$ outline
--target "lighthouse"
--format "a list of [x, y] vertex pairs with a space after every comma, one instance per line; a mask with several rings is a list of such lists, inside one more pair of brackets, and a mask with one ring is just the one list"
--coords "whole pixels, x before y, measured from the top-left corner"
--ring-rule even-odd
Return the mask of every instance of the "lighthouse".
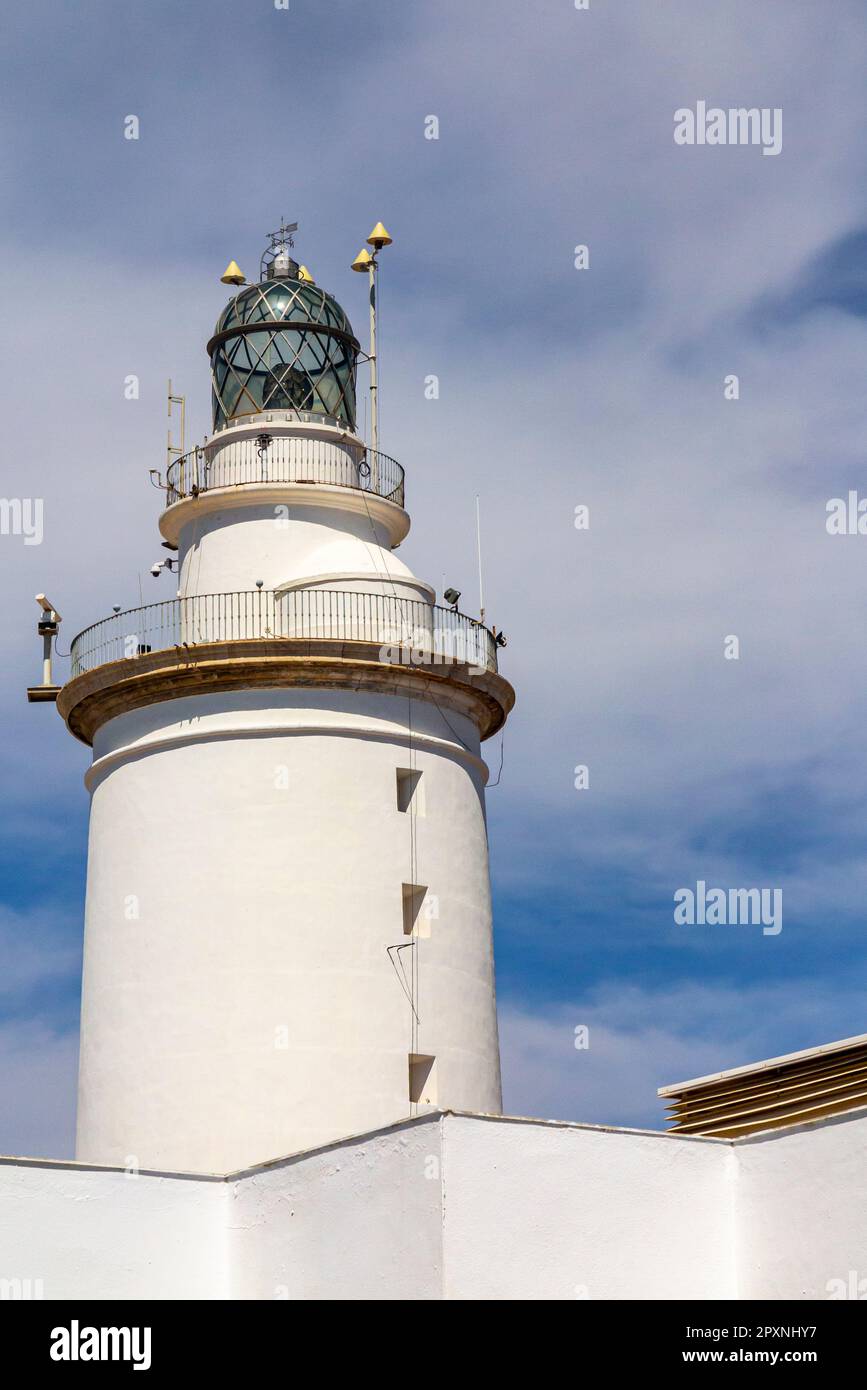
[[[405, 563], [407, 482], [401, 464], [378, 448], [374, 331], [368, 440], [356, 428], [359, 342], [343, 309], [293, 257], [292, 229], [280, 226], [251, 284], [233, 261], [222, 277], [233, 291], [207, 343], [213, 386], [213, 428], [199, 448], [170, 447], [159, 524], [167, 557], [154, 566], [165, 599], [98, 620], [72, 640], [70, 680], [56, 686], [51, 657], [62, 615], [46, 594], [38, 594], [44, 677], [27, 697], [57, 704], [71, 732], [92, 748], [77, 1154], [80, 1163], [0, 1156], [0, 1297], [66, 1299], [315, 1300], [613, 1298], [701, 1299], [857, 1297], [859, 1280], [839, 1277], [867, 1251], [867, 1232], [856, 1227], [866, 1119], [867, 1034], [662, 1088], [676, 1108], [673, 1133], [501, 1116], [486, 822], [484, 743], [504, 727], [515, 696], [497, 667], [501, 639], [449, 589], [441, 597]], [[377, 259], [389, 235], [378, 226], [352, 266], [368, 278], [374, 330]]]
[[[96, 621], [71, 643], [71, 675], [56, 699], [70, 732], [92, 747], [77, 1139], [79, 1161], [223, 1174], [439, 1108], [499, 1113], [501, 1103], [482, 743], [503, 727], [515, 695], [497, 668], [498, 639], [482, 622], [447, 603], [395, 553], [410, 531], [403, 466], [360, 437], [355, 419], [359, 342], [341, 305], [293, 257], [292, 229], [280, 228], [262, 258], [258, 281], [248, 284], [233, 262], [224, 278], [234, 290], [208, 342], [214, 426], [201, 447], [175, 457], [167, 471], [160, 526], [178, 596]], [[380, 225], [360, 261], [373, 263], [389, 236]]]

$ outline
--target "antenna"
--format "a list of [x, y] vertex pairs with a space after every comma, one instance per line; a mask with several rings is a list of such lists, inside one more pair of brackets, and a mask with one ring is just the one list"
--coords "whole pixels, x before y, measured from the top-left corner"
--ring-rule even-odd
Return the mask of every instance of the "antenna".
[[377, 286], [378, 254], [386, 246], [392, 244], [392, 239], [381, 222], [377, 222], [366, 241], [374, 248], [372, 255], [364, 245], [353, 262], [350, 269], [369, 276], [370, 350], [367, 356], [370, 369], [370, 435], [371, 451], [375, 455], [378, 449], [378, 366], [377, 343]]
[[167, 477], [169, 468], [174, 458], [183, 459], [185, 452], [185, 397], [172, 394], [172, 380], [168, 379], [168, 409], [167, 414], [170, 422], [172, 418], [172, 404], [180, 406], [180, 446], [172, 445], [172, 429], [170, 423], [167, 434]]
[[480, 504], [480, 499], [478, 493], [475, 498], [476, 516], [476, 529], [479, 587], [480, 618], [484, 623], [485, 611], [483, 581], [481, 547]]

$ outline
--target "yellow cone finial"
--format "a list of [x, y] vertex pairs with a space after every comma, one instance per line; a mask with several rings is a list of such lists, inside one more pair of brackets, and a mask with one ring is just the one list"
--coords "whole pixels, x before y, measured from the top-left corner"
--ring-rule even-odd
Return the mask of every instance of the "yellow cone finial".
[[351, 269], [360, 273], [366, 273], [373, 259], [365, 246], [359, 252], [352, 264]]
[[313, 277], [305, 265], [299, 266], [298, 275], [298, 279], [303, 282], [313, 284], [315, 282]]
[[380, 220], [373, 229], [367, 239], [368, 243], [373, 246], [376, 250], [380, 250], [385, 246], [392, 244], [392, 239]]
[[235, 260], [231, 260], [221, 278], [221, 282], [227, 284], [241, 285], [245, 283], [245, 277], [243, 273]]

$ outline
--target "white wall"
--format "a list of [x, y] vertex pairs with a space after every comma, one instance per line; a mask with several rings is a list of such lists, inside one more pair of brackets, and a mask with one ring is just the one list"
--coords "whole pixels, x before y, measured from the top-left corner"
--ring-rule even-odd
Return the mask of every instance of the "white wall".
[[[205, 501], [177, 504], [186, 521], [179, 535], [180, 578], [178, 587], [182, 595], [252, 591], [260, 579], [268, 591], [290, 582], [305, 583], [322, 576], [366, 575], [377, 592], [418, 600], [432, 597], [429, 586], [414, 578], [410, 569], [391, 549], [390, 532], [373, 517], [374, 504], [346, 489], [329, 504], [323, 501], [324, 489], [311, 490], [312, 498], [305, 503], [291, 486], [264, 488], [248, 487], [238, 496], [204, 494]], [[345, 586], [334, 580], [333, 587], [361, 588], [358, 582]], [[163, 594], [155, 591], [154, 600]]]
[[349, 1141], [304, 1158], [259, 1171], [234, 1184], [229, 1230], [232, 1267], [232, 1297], [245, 1299], [400, 1300], [440, 1299], [442, 1287], [441, 1128], [437, 1115], [386, 1132]]
[[[224, 692], [149, 706], [110, 720], [96, 738], [88, 865], [77, 1155], [84, 1162], [123, 1165], [133, 1154], [141, 1167], [201, 1172], [228, 1172], [405, 1119], [410, 1111], [409, 1056], [412, 1051], [437, 1057], [438, 1105], [498, 1112], [500, 1095], [487, 846], [478, 732], [469, 720], [422, 700], [366, 692], [309, 689]], [[387, 947], [405, 947], [402, 883], [426, 885], [438, 911], [400, 958], [409, 975], [410, 953], [417, 953], [417, 1007], [421, 1022], [413, 1040], [411, 1007]], [[425, 815], [398, 810], [396, 771], [410, 763], [423, 775]]]
[[790, 1132], [731, 1142], [493, 1117], [433, 1114], [219, 1180], [161, 1175], [138, 1176], [44, 1161], [0, 1160], [0, 1280], [42, 1280], [45, 1298], [92, 1298], [400, 1300], [799, 1299], [827, 1299], [829, 1280], [867, 1280], [866, 1111]]
[[668, 1139], [665, 1135], [449, 1114], [339, 1145], [244, 1178], [235, 1184], [231, 1239], [234, 1296], [357, 1299], [556, 1299], [732, 1297], [731, 1197], [734, 1167], [731, 1145], [717, 1141]]
[[730, 1243], [730, 1208], [734, 1167], [730, 1145], [714, 1140], [671, 1139], [664, 1134], [446, 1115], [443, 1140], [445, 1297], [455, 1299], [721, 1299], [733, 1297], [734, 1275]]
[[230, 1189], [222, 1182], [92, 1169], [48, 1162], [32, 1163], [0, 1159], [0, 1280], [41, 1280], [41, 1295], [46, 1299], [218, 1299], [226, 1296], [225, 1213]]
[[848, 1116], [740, 1141], [734, 1146], [739, 1169], [736, 1232], [740, 1298], [787, 1299], [828, 1299], [830, 1280], [849, 1281], [850, 1271], [863, 1285], [860, 1296], [867, 1297], [867, 1111], [857, 1111]]
[[[288, 582], [306, 583], [326, 575], [367, 575], [369, 588], [414, 599], [432, 598], [430, 587], [415, 579], [407, 565], [391, 551], [409, 532], [409, 517], [401, 506], [359, 489], [358, 460], [364, 457], [364, 446], [357, 437], [323, 423], [282, 423], [270, 413], [213, 435], [208, 445], [208, 487], [195, 499], [189, 497], [169, 507], [159, 521], [163, 536], [179, 546], [179, 591], [184, 595], [253, 590], [258, 579], [268, 591]], [[257, 436], [264, 432], [273, 440], [265, 456], [257, 456]], [[201, 479], [195, 469], [185, 475], [184, 489]], [[285, 480], [267, 484], [265, 478]]]

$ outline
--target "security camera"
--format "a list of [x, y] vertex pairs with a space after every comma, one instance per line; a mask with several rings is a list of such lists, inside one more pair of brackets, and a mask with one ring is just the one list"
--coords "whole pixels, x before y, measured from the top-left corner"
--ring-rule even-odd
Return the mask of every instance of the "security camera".
[[443, 596], [445, 602], [456, 608], [461, 596], [461, 592], [452, 587], [445, 589]]
[[151, 567], [151, 573], [154, 578], [158, 578], [163, 567], [163, 562], [155, 562]]

